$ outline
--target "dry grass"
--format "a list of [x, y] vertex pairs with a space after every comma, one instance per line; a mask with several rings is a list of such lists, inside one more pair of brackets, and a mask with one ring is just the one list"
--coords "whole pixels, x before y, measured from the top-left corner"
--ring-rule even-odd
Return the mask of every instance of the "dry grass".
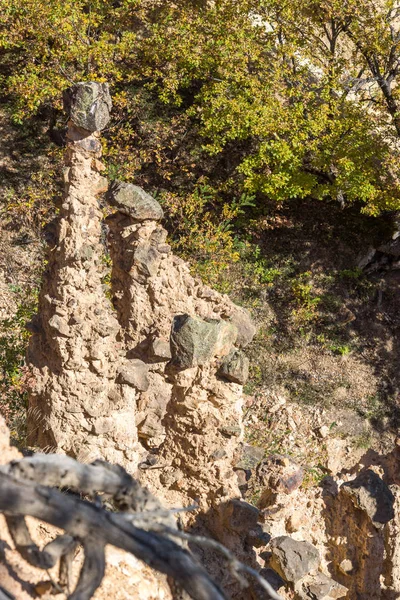
[[[380, 272], [367, 277], [357, 269], [357, 262], [370, 246], [378, 243], [388, 235], [388, 218], [373, 219], [362, 216], [354, 209], [344, 211], [335, 205], [303, 201], [279, 208], [253, 229], [253, 242], [262, 250], [247, 259], [257, 277], [253, 276], [248, 264], [243, 263], [231, 269], [230, 278], [233, 298], [251, 309], [259, 325], [259, 333], [248, 350], [251, 360], [251, 378], [246, 391], [258, 399], [253, 410], [257, 422], [248, 421], [248, 438], [271, 450], [275, 447], [294, 453], [303, 463], [314, 464], [325, 448], [319, 437], [310, 433], [315, 425], [314, 412], [322, 423], [334, 422], [333, 415], [343, 412], [347, 415], [339, 435], [349, 438], [349, 443], [373, 447], [380, 451], [390, 443], [397, 431], [400, 421], [400, 348], [399, 341], [400, 317], [399, 272]], [[297, 436], [272, 422], [264, 408], [277, 394], [281, 394], [299, 415], [299, 439], [288, 446], [285, 436]]]
[[24, 445], [26, 414], [26, 405], [24, 383], [24, 356], [29, 335], [25, 327], [36, 307], [36, 300], [44, 264], [45, 244], [43, 237], [43, 226], [55, 215], [55, 208], [51, 198], [59, 191], [59, 182], [57, 178], [53, 182], [43, 181], [46, 176], [50, 178], [58, 158], [48, 150], [48, 145], [44, 131], [39, 135], [28, 128], [16, 128], [12, 126], [6, 113], [0, 108], [0, 133], [3, 143], [0, 150], [0, 412], [5, 417], [14, 439]]

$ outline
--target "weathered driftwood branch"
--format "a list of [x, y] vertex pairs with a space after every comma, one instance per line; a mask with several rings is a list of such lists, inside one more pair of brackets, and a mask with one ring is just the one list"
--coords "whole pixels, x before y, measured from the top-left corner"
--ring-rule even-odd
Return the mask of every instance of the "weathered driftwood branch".
[[102, 493], [113, 500], [117, 508], [121, 510], [144, 511], [151, 511], [157, 509], [162, 509], [162, 505], [148, 490], [144, 488], [121, 467], [99, 460], [89, 465], [80, 463], [66, 456], [58, 455], [37, 454], [32, 457], [25, 458], [11, 463], [2, 470], [22, 481], [39, 483], [43, 486], [64, 488], [80, 493], [90, 495]]
[[[202, 566], [198, 564], [188, 551], [172, 540], [171, 536], [182, 538], [177, 529], [171, 512], [164, 510], [159, 501], [121, 468], [97, 461], [91, 465], [83, 465], [68, 457], [57, 455], [37, 455], [0, 467], [0, 512], [5, 514], [10, 533], [18, 551], [32, 565], [45, 569], [52, 568], [60, 559], [60, 585], [68, 588], [72, 558], [77, 542], [83, 546], [85, 557], [76, 588], [70, 596], [69, 600], [89, 600], [103, 579], [105, 567], [105, 546], [109, 544], [130, 552], [154, 569], [167, 575], [179, 584], [193, 600], [222, 600], [226, 598], [220, 587], [212, 581]], [[25, 522], [24, 516], [32, 516], [64, 530], [67, 534], [59, 536], [40, 550], [34, 543]], [[96, 499], [99, 492], [122, 512], [107, 512]], [[96, 502], [90, 502], [70, 493], [64, 493], [50, 486], [67, 489], [94, 497]], [[7, 591], [0, 589], [0, 600], [7, 599]], [[264, 587], [275, 599], [276, 595], [267, 583]], [[236, 561], [233, 571], [240, 571], [240, 564]], [[135, 516], [141, 528], [134, 525]]]
[[[196, 600], [221, 600], [226, 596], [210, 579], [204, 569], [193, 560], [188, 552], [164, 536], [138, 529], [126, 521], [122, 514], [108, 512], [99, 506], [82, 500], [77, 497], [33, 483], [38, 478], [53, 484], [65, 484], [89, 494], [105, 491], [114, 498], [129, 505], [135, 504], [141, 507], [158, 503], [122, 470], [111, 469], [99, 464], [92, 466], [80, 465], [71, 459], [63, 457], [50, 457], [47, 477], [44, 466], [47, 457], [43, 456], [36, 459], [26, 459], [11, 465], [0, 473], [0, 511], [13, 518], [8, 520], [11, 527], [11, 534], [27, 560], [37, 566], [48, 568], [54, 564], [45, 551], [40, 558], [21, 516], [29, 515], [61, 528], [84, 546], [85, 559], [77, 586], [69, 600], [85, 600], [91, 598], [103, 578], [105, 561], [104, 550], [106, 544], [110, 544], [132, 553], [151, 567], [172, 577]], [[27, 483], [16, 478], [16, 474], [28, 476], [31, 482]], [[140, 492], [135, 499], [134, 491]]]

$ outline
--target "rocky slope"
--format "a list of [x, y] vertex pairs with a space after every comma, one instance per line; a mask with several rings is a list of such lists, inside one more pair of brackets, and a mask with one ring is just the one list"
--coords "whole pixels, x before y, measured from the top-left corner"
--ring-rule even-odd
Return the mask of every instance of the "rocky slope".
[[[172, 253], [161, 225], [162, 209], [141, 187], [120, 183], [109, 184], [102, 176], [101, 149], [98, 132], [106, 124], [111, 103], [105, 85], [80, 84], [68, 94], [66, 106], [70, 115], [65, 176], [66, 188], [39, 302], [39, 313], [30, 326], [32, 333], [28, 357], [31, 372], [28, 423], [31, 444], [59, 452], [66, 452], [85, 461], [100, 457], [122, 464], [134, 473], [139, 468], [142, 478], [169, 505], [179, 506], [197, 503], [200, 510], [183, 518], [195, 531], [210, 531], [246, 562], [263, 571], [285, 598], [319, 600], [344, 597], [351, 599], [394, 599], [399, 593], [400, 567], [397, 534], [399, 527], [399, 453], [397, 448], [383, 456], [372, 452], [353, 456], [339, 436], [333, 440], [328, 427], [317, 420], [314, 426], [328, 453], [326, 475], [317, 488], [304, 486], [304, 470], [285, 453], [265, 455], [265, 449], [243, 446], [243, 389], [249, 366], [243, 351], [256, 331], [246, 312], [190, 275], [189, 267]], [[257, 585], [241, 592], [218, 557], [207, 551], [201, 557], [219, 581], [223, 581], [234, 598], [262, 598]], [[277, 430], [283, 421], [287, 437], [297, 414], [283, 400], [274, 409]], [[105, 237], [112, 264], [110, 282], [105, 285]], [[107, 190], [108, 217], [104, 220], [97, 197]]]

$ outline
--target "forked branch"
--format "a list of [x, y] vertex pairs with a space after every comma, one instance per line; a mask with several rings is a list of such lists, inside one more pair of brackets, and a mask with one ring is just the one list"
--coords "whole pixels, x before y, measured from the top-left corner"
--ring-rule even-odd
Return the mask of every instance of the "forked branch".
[[[0, 512], [5, 514], [10, 533], [17, 549], [23, 558], [36, 567], [47, 569], [53, 567], [60, 559], [60, 585], [67, 586], [66, 574], [70, 569], [73, 554], [78, 543], [83, 546], [85, 557], [76, 587], [68, 600], [89, 600], [103, 579], [105, 567], [105, 546], [109, 544], [131, 553], [152, 568], [167, 575], [178, 583], [193, 600], [225, 600], [226, 596], [218, 584], [214, 583], [205, 570], [188, 551], [171, 538], [183, 538], [178, 532], [172, 512], [166, 511], [155, 497], [121, 468], [97, 461], [91, 465], [83, 465], [70, 458], [58, 455], [39, 455], [11, 463], [0, 468]], [[58, 537], [40, 550], [32, 540], [24, 516], [31, 516], [64, 530], [65, 534]], [[111, 512], [105, 509], [98, 500], [99, 493], [121, 512]], [[65, 493], [52, 487], [70, 490], [94, 498], [94, 502], [83, 500], [77, 494]], [[264, 588], [272, 598], [280, 598], [265, 581]], [[0, 600], [7, 598], [7, 591], [0, 589]], [[134, 525], [134, 515], [138, 515], [141, 528]]]

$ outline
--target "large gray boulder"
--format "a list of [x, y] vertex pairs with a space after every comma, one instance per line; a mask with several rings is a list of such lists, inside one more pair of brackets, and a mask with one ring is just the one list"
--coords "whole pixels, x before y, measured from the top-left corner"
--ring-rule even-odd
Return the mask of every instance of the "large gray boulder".
[[356, 507], [364, 511], [369, 517], [376, 528], [380, 528], [386, 523], [394, 518], [394, 497], [390, 489], [387, 485], [374, 471], [368, 469], [358, 475], [354, 480], [344, 483], [340, 489], [340, 493], [349, 496]]
[[173, 365], [181, 369], [186, 369], [197, 366], [203, 365], [217, 356], [221, 357], [228, 354], [236, 340], [237, 334], [236, 328], [230, 323], [220, 320], [211, 320], [207, 321], [184, 314], [175, 316], [172, 325], [170, 340], [172, 359]]
[[141, 188], [133, 184], [115, 181], [111, 185], [107, 195], [107, 199], [109, 203], [117, 208], [120, 212], [129, 216], [139, 221], [150, 220], [159, 220], [163, 218], [163, 211], [159, 203], [150, 195]]
[[320, 563], [320, 555], [318, 549], [311, 544], [305, 541], [297, 541], [288, 536], [280, 536], [270, 541], [270, 550], [272, 554], [269, 563], [272, 568], [286, 581], [290, 583], [295, 583], [301, 579], [307, 574], [317, 569]]
[[99, 131], [105, 128], [109, 121], [112, 104], [109, 88], [107, 83], [88, 82], [81, 82], [64, 91], [63, 95], [64, 109], [68, 113], [71, 120], [76, 126], [91, 132]]

